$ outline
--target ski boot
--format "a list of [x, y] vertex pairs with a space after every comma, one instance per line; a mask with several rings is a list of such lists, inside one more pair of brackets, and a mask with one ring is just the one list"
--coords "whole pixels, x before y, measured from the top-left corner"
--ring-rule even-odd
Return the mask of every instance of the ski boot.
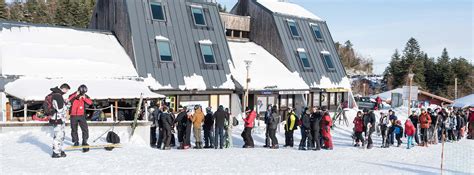
[[59, 154], [57, 154], [53, 152], [51, 157], [54, 158], [61, 158], [61, 155]]
[[60, 156], [62, 157], [66, 157], [67, 156], [65, 152], [63, 151], [62, 150]]
[[368, 144], [367, 147], [367, 149], [372, 149], [373, 145], [372, 147], [372, 144]]
[[79, 142], [74, 142], [73, 146], [77, 147], [78, 145], [79, 147]]
[[[89, 151], [91, 149], [89, 148], [83, 148], [82, 152], [85, 153]], [[85, 147], [89, 146], [90, 145], [86, 143], [88, 142], [85, 142], [81, 145]]]
[[299, 150], [303, 150], [303, 151], [307, 149], [303, 147], [299, 147], [298, 151]]

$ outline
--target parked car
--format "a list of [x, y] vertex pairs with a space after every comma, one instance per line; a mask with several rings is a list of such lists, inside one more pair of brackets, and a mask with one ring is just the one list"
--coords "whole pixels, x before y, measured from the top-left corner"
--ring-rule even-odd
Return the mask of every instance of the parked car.
[[356, 101], [359, 108], [359, 109], [363, 109], [365, 108], [370, 109], [374, 109], [375, 105], [376, 105], [375, 100], [373, 100], [369, 97], [359, 97], [354, 99], [356, 100]]

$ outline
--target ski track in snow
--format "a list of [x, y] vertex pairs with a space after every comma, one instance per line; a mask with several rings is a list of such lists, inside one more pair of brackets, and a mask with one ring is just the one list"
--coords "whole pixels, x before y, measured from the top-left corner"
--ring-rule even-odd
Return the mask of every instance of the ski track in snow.
[[[352, 132], [352, 118], [348, 117], [351, 125], [347, 127], [337, 127], [331, 131], [333, 136], [334, 150], [310, 151], [302, 151], [296, 150], [300, 140], [300, 130], [295, 131], [295, 148], [283, 148], [284, 140], [284, 133], [282, 129], [277, 135], [281, 149], [275, 150], [261, 148], [265, 138], [264, 128], [254, 131], [253, 137], [257, 148], [253, 149], [241, 149], [243, 142], [240, 136], [242, 129], [241, 125], [235, 128], [233, 132], [233, 140], [234, 148], [221, 150], [208, 149], [198, 150], [176, 150], [164, 151], [151, 148], [144, 144], [129, 144], [125, 143], [123, 148], [117, 148], [110, 152], [103, 149], [92, 149], [87, 154], [80, 151], [67, 151], [67, 158], [55, 159], [50, 158], [52, 139], [47, 130], [39, 132], [25, 131], [5, 133], [0, 134], [0, 174], [289, 174], [429, 174], [440, 174], [441, 144], [432, 145], [428, 148], [415, 147], [407, 151], [405, 143], [400, 147], [393, 147], [386, 149], [380, 148], [381, 138], [374, 133], [374, 148], [370, 150], [351, 147], [352, 141], [350, 136]], [[463, 139], [459, 143], [445, 143], [445, 174], [474, 174], [474, 169], [473, 163], [474, 141]], [[91, 140], [104, 131], [91, 131]], [[71, 145], [69, 132], [66, 133], [66, 146]]]

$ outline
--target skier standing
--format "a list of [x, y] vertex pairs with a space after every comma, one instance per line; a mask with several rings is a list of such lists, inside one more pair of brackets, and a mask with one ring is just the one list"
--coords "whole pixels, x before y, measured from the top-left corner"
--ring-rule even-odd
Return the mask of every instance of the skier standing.
[[157, 129], [159, 133], [160, 131], [160, 118], [162, 111], [161, 112], [162, 107], [161, 107], [156, 106], [150, 109], [154, 109], [151, 112], [151, 119], [153, 122], [151, 129], [151, 138], [150, 143], [151, 147], [160, 149], [161, 147], [162, 137], [158, 143], [159, 138], [159, 134], [157, 135], [156, 133]]
[[[309, 108], [306, 107], [304, 110], [304, 114], [301, 117], [301, 122], [302, 124], [301, 129], [302, 129], [304, 133], [302, 136], [302, 138], [299, 145], [299, 150], [311, 150], [314, 147], [313, 144], [311, 132], [311, 113], [309, 109]], [[307, 149], [306, 148], [307, 146]]]
[[271, 140], [271, 144], [272, 144], [270, 148], [274, 149], [278, 149], [279, 148], [278, 143], [278, 141], [276, 137], [276, 131], [278, 127], [278, 125], [280, 121], [280, 117], [278, 114], [277, 107], [276, 105], [271, 108], [271, 116], [268, 122], [267, 128], [268, 126], [269, 130], [269, 136]]
[[379, 123], [381, 129], [382, 137], [382, 148], [387, 148], [389, 147], [388, 138], [388, 129], [391, 125], [388, 117], [385, 113], [381, 112], [381, 117]]
[[389, 129], [389, 141], [390, 145], [394, 145], [395, 133], [393, 133], [394, 128], [392, 128], [396, 125], [396, 121], [398, 120], [397, 116], [396, 116], [394, 111], [390, 110], [389, 111], [389, 118], [391, 125], [391, 127]]
[[410, 149], [412, 147], [413, 143], [412, 144], [413, 140], [413, 136], [414, 136], [416, 131], [415, 127], [411, 121], [410, 119], [407, 119], [405, 123], [405, 137], [407, 137], [407, 149]]
[[254, 126], [255, 119], [257, 115], [255, 111], [254, 110], [247, 107], [246, 110], [246, 118], [242, 118], [245, 123], [245, 127], [243, 133], [240, 135], [243, 137], [244, 143], [243, 148], [254, 148], [254, 142], [251, 133]]
[[178, 115], [175, 120], [175, 123], [177, 123], [178, 137], [178, 142], [180, 142], [180, 146], [179, 149], [188, 149], [190, 146], [190, 136], [191, 126], [192, 124], [188, 116], [188, 111], [187, 107], [182, 107], [180, 108], [180, 112]]
[[322, 114], [320, 110], [316, 107], [313, 107], [313, 112], [311, 116], [311, 129], [313, 141], [314, 149], [312, 149], [316, 151], [321, 149], [321, 136], [320, 134], [321, 130], [321, 126]]
[[356, 139], [355, 140], [356, 143], [355, 143], [354, 147], [358, 147], [360, 146], [359, 142], [362, 142], [362, 147], [364, 147], [364, 139], [362, 135], [362, 134], [364, 130], [364, 122], [362, 116], [362, 112], [358, 110], [357, 115], [354, 119], [353, 124], [354, 122], [354, 134]]
[[66, 94], [69, 91], [70, 87], [68, 84], [63, 84], [59, 87], [51, 88], [50, 98], [47, 97], [45, 103], [48, 103], [48, 110], [53, 114], [49, 122], [53, 127], [53, 144], [52, 148], [53, 152], [52, 154], [52, 158], [66, 157], [63, 147], [64, 140], [65, 136], [65, 126], [67, 107], [64, 99], [62, 95]]
[[457, 122], [454, 114], [452, 113], [450, 113], [448, 118], [447, 118], [445, 122], [445, 126], [447, 131], [448, 136], [448, 140], [451, 142], [456, 140], [454, 133], [456, 128]]
[[376, 120], [375, 115], [372, 111], [368, 112], [370, 111], [366, 108], [363, 112], [364, 112], [363, 118], [364, 122], [364, 131], [366, 132], [365, 135], [367, 138], [367, 149], [371, 149], [373, 147], [372, 134], [375, 130], [375, 124]]
[[438, 117], [437, 110], [434, 111], [430, 108], [428, 108], [428, 113], [430, 116], [432, 120], [430, 127], [428, 131], [428, 134], [429, 144], [437, 144], [437, 135], [438, 121]]
[[397, 142], [397, 147], [399, 147], [402, 143], [401, 139], [403, 135], [403, 129], [401, 125], [401, 121], [399, 120], [397, 120], [395, 125], [393, 127], [393, 132], [395, 135]]
[[296, 115], [292, 109], [293, 108], [289, 108], [288, 111], [288, 117], [286, 121], [285, 128], [285, 143], [284, 147], [293, 147], [294, 145], [293, 135], [295, 130], [297, 129], [297, 119]]
[[220, 148], [218, 149], [223, 149], [225, 140], [225, 134], [224, 132], [226, 123], [228, 123], [229, 119], [229, 115], [225, 110], [224, 112], [224, 108], [221, 104], [218, 108], [218, 110], [214, 113], [213, 117], [215, 120], [215, 130], [214, 147], [215, 149]]
[[204, 128], [204, 140], [205, 144], [204, 148], [214, 148], [214, 119], [211, 107], [207, 107], [206, 110], [206, 115], [204, 121], [203, 130]]
[[333, 148], [332, 137], [330, 132], [330, 128], [332, 125], [332, 120], [327, 110], [324, 110], [323, 119], [322, 117], [321, 124], [321, 134], [324, 141], [324, 145], [323, 148], [328, 150], [332, 150]]
[[[92, 104], [92, 100], [86, 94], [88, 90], [86, 86], [84, 85], [80, 85], [77, 91], [69, 96], [68, 101], [72, 104], [70, 113], [71, 133], [72, 141], [74, 144], [74, 146], [79, 146], [78, 129], [78, 125], [80, 126], [82, 133], [82, 146], [88, 146], [87, 139], [88, 141], [89, 133], [88, 128], [85, 111], [85, 104], [90, 105]], [[84, 147], [83, 151], [86, 152], [90, 149]]]
[[269, 105], [267, 107], [266, 113], [265, 111], [264, 122], [266, 124], [265, 141], [265, 145], [262, 147], [271, 147], [270, 144], [270, 139], [271, 139], [269, 135], [269, 129], [270, 131], [269, 124], [272, 117], [272, 107], [273, 106]]
[[465, 126], [465, 122], [464, 118], [465, 119], [461, 111], [458, 111], [456, 116], [457, 122], [456, 130], [457, 132], [456, 134], [458, 142], [460, 140], [461, 140], [464, 135], [463, 133]]
[[196, 105], [194, 108], [195, 111], [193, 115], [192, 114], [193, 129], [195, 141], [195, 149], [202, 149], [202, 138], [201, 134], [202, 128], [202, 124], [204, 120], [204, 114], [201, 107], [202, 106]]
[[412, 124], [414, 125], [415, 129], [415, 133], [413, 137], [414, 137], [415, 141], [418, 146], [421, 146], [419, 139], [419, 134], [418, 136], [419, 130], [418, 122], [419, 118], [417, 114], [416, 113], [416, 109], [415, 111], [413, 108], [412, 113], [409, 117], [409, 120], [410, 118]]
[[[163, 149], [166, 150], [167, 150], [171, 149], [170, 145], [172, 132], [171, 134], [173, 122], [171, 114], [170, 114], [167, 106], [163, 106], [163, 111], [160, 118], [162, 125], [162, 127], [160, 133], [162, 133], [164, 145]], [[160, 144], [159, 146], [161, 146]]]
[[426, 109], [421, 109], [421, 113], [422, 112], [419, 118], [419, 120], [421, 131], [421, 146], [428, 147], [428, 129], [430, 128], [431, 122], [432, 121], [430, 115], [424, 110]]

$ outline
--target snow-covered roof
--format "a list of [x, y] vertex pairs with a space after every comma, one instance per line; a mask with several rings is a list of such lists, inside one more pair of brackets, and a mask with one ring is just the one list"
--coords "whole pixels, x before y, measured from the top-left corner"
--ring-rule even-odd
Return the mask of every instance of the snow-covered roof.
[[137, 77], [138, 75], [129, 57], [114, 35], [101, 32], [82, 30], [78, 30], [69, 28], [21, 25], [16, 25], [4, 22], [0, 24], [3, 28], [0, 31], [0, 75], [6, 75], [44, 77], [52, 78], [77, 77], [99, 78], [110, 77]]
[[[199, 75], [195, 74], [194, 74], [190, 76], [184, 76], [184, 80], [185, 84], [179, 86], [178, 88], [181, 90], [206, 90], [207, 88], [206, 84], [203, 77]], [[173, 90], [174, 88], [169, 84], [164, 85], [159, 82], [154, 78], [153, 78], [151, 74], [147, 74], [149, 75], [144, 79], [145, 84], [151, 89], [154, 90]], [[235, 89], [235, 86], [231, 78], [231, 75], [226, 75], [226, 79], [227, 79], [223, 84], [217, 87], [211, 87], [215, 89], [227, 90], [231, 90]]]
[[351, 85], [350, 81], [347, 77], [343, 77], [340, 82], [335, 82], [331, 81], [331, 79], [325, 76], [322, 76], [322, 77], [319, 82], [319, 83], [314, 82], [311, 84], [311, 88], [328, 89], [342, 89], [349, 90], [351, 89]]
[[315, 15], [311, 12], [307, 10], [299, 5], [292, 3], [288, 2], [284, 2], [277, 0], [257, 0], [257, 2], [266, 8], [274, 13], [278, 13], [291, 16], [295, 16], [295, 17], [311, 19], [319, 21], [324, 21], [319, 17]]
[[251, 59], [252, 62], [250, 68], [250, 76], [251, 80], [249, 84], [249, 90], [267, 90], [271, 87], [271, 90], [309, 90], [309, 87], [297, 72], [292, 72], [285, 67], [281, 62], [262, 47], [252, 42], [228, 42], [229, 46], [234, 63], [229, 61], [229, 65], [231, 68], [232, 75], [240, 84], [245, 86], [246, 72], [246, 66], [245, 61]]
[[208, 40], [200, 40], [199, 43], [202, 44], [207, 44], [212, 45], [212, 41]]
[[456, 99], [454, 102], [453, 106], [456, 107], [462, 108], [467, 107], [474, 107], [474, 94], [473, 94], [460, 98]]
[[45, 96], [50, 93], [50, 88], [58, 86], [64, 83], [70, 84], [71, 88], [67, 95], [73, 93], [82, 83], [88, 87], [88, 95], [93, 99], [136, 99], [140, 98], [140, 94], [143, 94], [143, 98], [161, 98], [165, 96], [150, 91], [150, 89], [141, 81], [125, 79], [52, 79], [34, 78], [24, 77], [9, 83], [5, 87], [5, 93], [26, 101], [40, 101], [44, 100]]

